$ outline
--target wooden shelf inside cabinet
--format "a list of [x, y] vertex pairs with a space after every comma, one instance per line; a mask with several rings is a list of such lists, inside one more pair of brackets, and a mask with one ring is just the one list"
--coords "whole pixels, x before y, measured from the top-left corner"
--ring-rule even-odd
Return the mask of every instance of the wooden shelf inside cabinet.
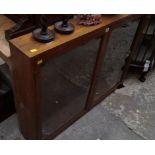
[[[69, 21], [75, 26], [75, 31], [71, 34], [67, 35], [55, 34], [55, 41], [48, 43], [40, 43], [32, 38], [32, 33], [27, 34], [11, 40], [9, 41], [12, 58], [11, 60], [12, 66], [12, 74], [15, 94], [16, 104], [20, 128], [22, 133], [26, 139], [42, 139], [45, 132], [45, 137], [52, 138], [62, 131], [81, 116], [87, 112], [94, 106], [93, 102], [97, 102], [102, 96], [95, 96], [96, 91], [103, 95], [102, 93], [109, 94], [117, 88], [110, 88], [114, 85], [120, 83], [121, 75], [112, 83], [112, 86], [107, 85], [108, 88], [103, 90], [96, 86], [99, 78], [103, 79], [100, 73], [103, 67], [101, 67], [106, 56], [106, 51], [110, 36], [111, 36], [111, 32], [122, 24], [132, 20], [141, 18], [143, 15], [103, 15], [103, 20], [101, 24], [94, 26], [85, 26], [77, 25], [77, 21], [76, 18]], [[86, 65], [89, 70], [84, 70]], [[47, 106], [43, 112], [45, 103]], [[49, 119], [43, 116], [45, 113]], [[53, 29], [53, 25], [48, 28]], [[119, 57], [119, 52], [115, 54]], [[95, 42], [93, 46], [91, 41]], [[47, 121], [43, 122], [44, 118]], [[110, 52], [109, 55], [113, 55]], [[106, 81], [107, 78], [103, 80]]]
[[0, 15], [0, 56], [6, 61], [8, 61], [10, 59], [11, 55], [8, 41], [5, 39], [5, 30], [6, 30], [14, 26], [15, 24], [14, 22], [5, 16], [4, 15]]

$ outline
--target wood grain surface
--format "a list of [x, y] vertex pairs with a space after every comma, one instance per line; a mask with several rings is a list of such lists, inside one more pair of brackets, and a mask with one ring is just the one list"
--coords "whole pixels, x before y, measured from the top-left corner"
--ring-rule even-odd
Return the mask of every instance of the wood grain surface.
[[[23, 53], [27, 56], [31, 58], [48, 51], [49, 49], [51, 53], [52, 52], [56, 52], [55, 48], [56, 49], [59, 48], [63, 45], [66, 45], [66, 47], [68, 43], [82, 36], [95, 32], [108, 27], [113, 27], [118, 24], [119, 26], [121, 22], [124, 23], [130, 19], [138, 18], [136, 17], [140, 15], [132, 15], [122, 14], [120, 15], [103, 15], [102, 18], [102, 23], [98, 25], [94, 26], [87, 26], [77, 25], [77, 21], [76, 19], [72, 19], [70, 22], [74, 24], [75, 28], [75, 30], [72, 34], [66, 35], [64, 35], [56, 33], [55, 37], [56, 36], [54, 41], [49, 43], [41, 43], [34, 40], [32, 36], [32, 33], [27, 34], [11, 40], [10, 42], [15, 46]], [[53, 25], [48, 28], [53, 29]]]

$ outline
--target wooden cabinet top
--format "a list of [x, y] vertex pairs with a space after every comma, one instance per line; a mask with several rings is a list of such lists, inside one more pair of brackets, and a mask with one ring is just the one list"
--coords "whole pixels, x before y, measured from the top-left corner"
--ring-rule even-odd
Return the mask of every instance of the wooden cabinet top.
[[[10, 44], [11, 44], [14, 46], [25, 55], [30, 58], [49, 52], [54, 54], [60, 50], [63, 50], [64, 46], [66, 47], [74, 41], [77, 40], [82, 37], [85, 36], [91, 35], [92, 33], [96, 33], [104, 30], [104, 32], [106, 28], [113, 28], [116, 26], [126, 22], [130, 20], [138, 18], [141, 15], [132, 15], [123, 14], [119, 15], [103, 15], [103, 19], [102, 23], [95, 26], [85, 26], [79, 25], [77, 24], [77, 20], [75, 19], [70, 20], [70, 22], [74, 24], [75, 27], [75, 31], [71, 34], [67, 35], [63, 35], [58, 33], [55, 34], [55, 40], [49, 43], [41, 43], [34, 40], [31, 33], [26, 34], [14, 39], [10, 40]], [[49, 29], [53, 29], [53, 26], [50, 26]]]

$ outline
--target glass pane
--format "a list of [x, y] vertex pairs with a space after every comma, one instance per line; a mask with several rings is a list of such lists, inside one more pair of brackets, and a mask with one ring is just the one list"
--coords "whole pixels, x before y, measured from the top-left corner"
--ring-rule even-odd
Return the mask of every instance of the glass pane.
[[129, 23], [127, 27], [121, 27], [114, 30], [111, 35], [109, 42], [104, 60], [104, 62], [102, 66], [101, 72], [99, 76], [95, 93], [95, 97], [94, 100], [97, 101], [100, 97], [104, 95], [118, 83], [121, 77], [122, 73], [122, 67], [124, 66], [126, 57], [129, 52], [130, 47], [136, 31], [137, 25], [138, 27], [138, 22], [131, 22], [133, 23]]
[[85, 44], [68, 52], [49, 61], [44, 64], [41, 69], [42, 83], [41, 85], [42, 89], [42, 98], [43, 120], [43, 134], [48, 134], [55, 131], [55, 130], [63, 125], [72, 118], [76, 115], [84, 110], [85, 105], [90, 85], [90, 82], [99, 46], [100, 39], [95, 39]]

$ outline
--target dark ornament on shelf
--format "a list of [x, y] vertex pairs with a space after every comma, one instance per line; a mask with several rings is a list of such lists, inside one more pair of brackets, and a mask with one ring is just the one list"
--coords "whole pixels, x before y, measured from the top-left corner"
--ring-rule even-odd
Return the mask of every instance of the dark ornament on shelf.
[[63, 21], [58, 21], [60, 22], [55, 23], [55, 30], [60, 33], [63, 34], [69, 34], [73, 32], [74, 30], [74, 25], [68, 22], [72, 15], [66, 15]]
[[42, 28], [39, 28], [35, 30], [34, 30], [32, 34], [35, 39], [40, 42], [47, 43], [53, 41], [55, 37], [54, 31], [53, 30], [49, 30], [48, 27], [47, 23], [47, 19], [45, 15], [41, 15], [40, 19], [41, 27]]

